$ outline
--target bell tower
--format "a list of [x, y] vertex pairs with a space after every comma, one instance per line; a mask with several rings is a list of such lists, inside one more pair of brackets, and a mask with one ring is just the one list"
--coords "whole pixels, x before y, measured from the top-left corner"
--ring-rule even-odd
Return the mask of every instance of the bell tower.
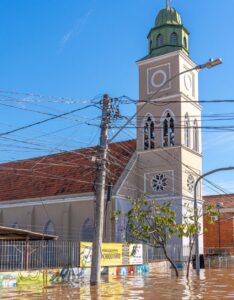
[[[201, 107], [198, 100], [198, 71], [193, 69], [196, 65], [189, 56], [189, 32], [183, 24], [181, 17], [177, 10], [169, 6], [171, 1], [167, 1], [167, 7], [161, 10], [156, 18], [155, 25], [148, 34], [148, 55], [137, 62], [139, 69], [139, 101], [137, 105], [137, 152], [138, 156], [137, 167], [141, 172], [138, 186], [141, 191], [159, 201], [171, 201], [177, 213], [178, 222], [182, 222], [183, 217], [186, 213], [186, 205], [189, 203], [193, 205], [194, 181], [202, 173], [201, 121]], [[187, 239], [173, 241], [178, 245], [186, 247]], [[199, 195], [201, 198], [201, 188], [199, 188]], [[200, 243], [202, 249], [202, 239]]]

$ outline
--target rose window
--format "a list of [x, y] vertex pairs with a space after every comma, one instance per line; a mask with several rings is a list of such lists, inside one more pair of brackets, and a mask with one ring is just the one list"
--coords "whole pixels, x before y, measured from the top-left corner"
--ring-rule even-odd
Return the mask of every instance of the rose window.
[[154, 191], [165, 191], [163, 190], [167, 187], [167, 183], [168, 179], [164, 174], [157, 174], [159, 175], [155, 175], [152, 179], [152, 187]]
[[187, 179], [187, 187], [189, 192], [192, 193], [194, 189], [194, 187], [195, 181], [193, 176], [191, 175], [189, 175]]

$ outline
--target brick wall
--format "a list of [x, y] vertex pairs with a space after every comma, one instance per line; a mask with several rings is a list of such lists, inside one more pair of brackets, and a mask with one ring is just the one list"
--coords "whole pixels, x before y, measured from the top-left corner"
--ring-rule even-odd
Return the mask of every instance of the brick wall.
[[[219, 247], [220, 246], [221, 248], [228, 247], [232, 247], [234, 246], [233, 235], [234, 231], [232, 213], [225, 213], [221, 215], [220, 216], [220, 222], [219, 220], [214, 222], [214, 224], [208, 224], [207, 220], [204, 220], [204, 227], [208, 230], [204, 235], [204, 247], [207, 248]], [[220, 242], [219, 239], [219, 231], [220, 233]]]
[[[204, 226], [208, 231], [204, 235], [204, 248], [225, 248], [234, 247], [234, 218], [233, 220], [234, 215], [233, 211], [234, 207], [234, 195], [217, 195], [213, 196], [205, 196], [204, 199], [205, 203], [212, 203], [215, 207], [217, 203], [222, 202], [224, 207], [225, 212], [222, 213], [222, 209], [220, 210], [222, 215], [218, 216], [219, 220], [215, 221], [214, 224], [208, 224], [207, 220], [208, 219], [204, 218]], [[231, 212], [227, 212], [228, 209]]]

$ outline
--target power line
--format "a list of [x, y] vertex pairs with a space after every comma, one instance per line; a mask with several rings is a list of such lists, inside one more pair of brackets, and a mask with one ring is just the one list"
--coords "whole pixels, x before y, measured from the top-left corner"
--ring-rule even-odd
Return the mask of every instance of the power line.
[[0, 133], [0, 137], [3, 136], [16, 132], [32, 127], [38, 125], [45, 123], [49, 121], [54, 120], [58, 118], [60, 118], [64, 116], [69, 115], [78, 111], [80, 111], [88, 108], [93, 106], [95, 105], [88, 105], [82, 108], [76, 109], [62, 114], [53, 116], [53, 117], [40, 121], [24, 126], [2, 133]]
[[[234, 99], [220, 99], [214, 100], [216, 99], [210, 100], [161, 100], [165, 98], [160, 98], [152, 99], [152, 97], [148, 99], [134, 99], [128, 96], [124, 95], [122, 97], [127, 99], [133, 103], [135, 104], [140, 103], [144, 104], [145, 103], [154, 104], [159, 106], [162, 104], [182, 103], [192, 103], [196, 104], [203, 103], [234, 103]], [[181, 94], [182, 96], [183, 96], [183, 94]], [[184, 95], [184, 96], [186, 97], [186, 95]], [[176, 96], [175, 97], [176, 99]]]
[[[28, 98], [26, 99], [18, 99], [13, 98], [13, 100], [24, 102], [50, 102], [55, 103], [74, 104], [86, 104], [91, 103], [97, 99], [100, 98], [100, 95], [97, 96], [90, 100], [79, 99], [75, 98], [62, 97], [54, 96], [47, 96], [35, 93], [20, 92], [14, 91], [8, 91], [0, 90], [0, 94], [6, 95], [11, 94], [9, 95], [20, 96], [24, 96]], [[31, 99], [28, 97], [33, 97], [38, 98], [41, 100], [35, 99]], [[4, 97], [8, 97], [10, 96], [6, 96]]]

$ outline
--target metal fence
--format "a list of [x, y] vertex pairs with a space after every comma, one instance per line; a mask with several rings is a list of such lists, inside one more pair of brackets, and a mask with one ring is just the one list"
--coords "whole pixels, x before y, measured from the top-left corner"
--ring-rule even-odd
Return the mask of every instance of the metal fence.
[[[175, 245], [168, 245], [166, 248], [168, 255], [174, 262], [178, 262], [187, 261], [189, 254], [189, 247], [183, 247]], [[147, 249], [147, 259], [149, 262], [154, 261], [161, 261], [166, 259], [165, 255], [162, 248], [155, 248], [148, 246]], [[194, 254], [194, 251], [191, 253]]]
[[79, 267], [79, 260], [80, 246], [79, 242], [59, 241], [0, 241], [0, 270], [2, 271], [35, 269], [48, 268]]
[[234, 247], [208, 247], [204, 249], [204, 254], [208, 256], [234, 256]]
[[[205, 268], [234, 268], [234, 247], [212, 247], [208, 248], [204, 248], [204, 256]], [[189, 247], [184, 247], [169, 245], [171, 246], [167, 246], [167, 252], [170, 258], [175, 262], [182, 262], [187, 263], [189, 254]], [[153, 248], [148, 246], [146, 251], [147, 255], [147, 261], [149, 262], [158, 261], [162, 261], [166, 260], [165, 254], [161, 248]], [[192, 253], [192, 258], [194, 258], [195, 248]]]

